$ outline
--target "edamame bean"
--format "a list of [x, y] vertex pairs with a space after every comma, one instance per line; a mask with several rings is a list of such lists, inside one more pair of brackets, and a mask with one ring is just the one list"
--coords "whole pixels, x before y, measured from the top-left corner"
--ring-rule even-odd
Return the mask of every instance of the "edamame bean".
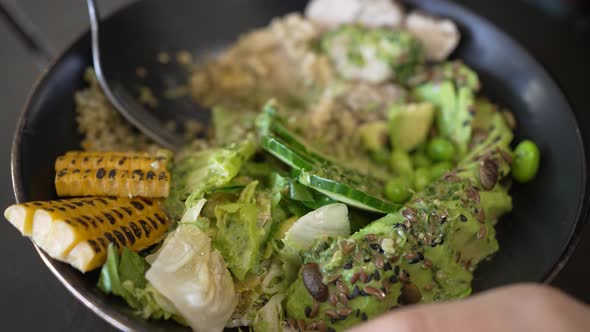
[[430, 159], [434, 161], [451, 161], [455, 158], [456, 152], [455, 146], [449, 140], [442, 138], [438, 137], [431, 140], [428, 145], [427, 149], [427, 153]]
[[525, 183], [534, 179], [538, 171], [540, 164], [540, 153], [536, 144], [530, 140], [524, 140], [518, 144], [514, 151], [514, 156], [511, 168], [513, 178], [518, 182]]
[[390, 161], [390, 166], [393, 171], [398, 175], [405, 176], [412, 176], [414, 169], [409, 155], [407, 152], [400, 150], [394, 150], [391, 156]]
[[403, 203], [409, 199], [412, 193], [409, 191], [410, 187], [407, 181], [401, 178], [394, 178], [386, 182], [385, 189], [385, 196], [390, 200], [395, 203]]
[[431, 181], [430, 169], [426, 167], [422, 167], [415, 170], [414, 183], [416, 191], [420, 191], [426, 187]]
[[430, 179], [433, 181], [442, 177], [445, 173], [449, 171], [453, 168], [453, 164], [451, 162], [447, 161], [443, 161], [435, 164], [430, 168]]

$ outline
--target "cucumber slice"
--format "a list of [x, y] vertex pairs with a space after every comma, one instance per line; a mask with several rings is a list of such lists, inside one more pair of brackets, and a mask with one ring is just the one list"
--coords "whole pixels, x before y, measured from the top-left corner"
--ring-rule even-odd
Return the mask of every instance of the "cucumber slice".
[[314, 168], [314, 161], [305, 158], [301, 155], [294, 151], [291, 147], [287, 147], [286, 144], [279, 139], [275, 137], [267, 136], [263, 136], [260, 140], [261, 147], [265, 150], [273, 155], [286, 164], [291, 167], [299, 170], [306, 169], [310, 170]]
[[346, 168], [336, 162], [322, 156], [306, 146], [297, 136], [282, 125], [276, 115], [276, 110], [272, 107], [267, 105], [258, 120], [260, 140], [262, 148], [298, 172], [297, 181], [301, 184], [316, 190], [332, 199], [361, 209], [376, 212], [387, 213], [397, 211], [402, 206], [389, 202], [383, 195], [384, 182], [367, 174]]
[[397, 204], [392, 203], [371, 195], [365, 192], [351, 187], [345, 184], [302, 171], [298, 179], [300, 183], [314, 189], [335, 200], [360, 209], [381, 213], [388, 213], [397, 211], [402, 206]]

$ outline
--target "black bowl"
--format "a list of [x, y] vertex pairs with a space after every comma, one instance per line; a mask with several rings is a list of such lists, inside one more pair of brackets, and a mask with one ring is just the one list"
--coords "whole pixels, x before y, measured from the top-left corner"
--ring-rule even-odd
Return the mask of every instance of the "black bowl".
[[[542, 166], [537, 179], [528, 185], [513, 187], [514, 212], [501, 220], [497, 228], [501, 249], [491, 260], [482, 264], [475, 274], [474, 290], [479, 291], [506, 284], [526, 281], [549, 282], [565, 264], [575, 245], [587, 212], [586, 165], [583, 142], [574, 115], [561, 91], [541, 66], [509, 37], [484, 19], [454, 4], [445, 1], [415, 0], [407, 4], [456, 20], [463, 34], [461, 45], [453, 56], [462, 59], [480, 73], [485, 93], [492, 100], [514, 111], [518, 121], [516, 141], [529, 137], [537, 142], [542, 152]], [[152, 78], [147, 82], [157, 92], [171, 80], [169, 73], [176, 69], [156, 63], [156, 54], [162, 50], [175, 51], [185, 49], [196, 55], [210, 52], [230, 43], [241, 33], [268, 23], [272, 17], [304, 8], [304, 2], [296, 0], [224, 0], [210, 1], [176, 0], [172, 6], [170, 1], [146, 0], [127, 7], [106, 20], [103, 27], [105, 58], [112, 66], [106, 69], [126, 84], [138, 84], [135, 72], [137, 65], [146, 67]], [[12, 149], [12, 174], [14, 191], [18, 202], [56, 198], [53, 186], [53, 163], [56, 157], [68, 150], [79, 149], [80, 137], [76, 129], [73, 94], [84, 85], [82, 78], [85, 68], [91, 64], [90, 40], [87, 32], [53, 63], [37, 84], [19, 120]], [[165, 329], [181, 329], [172, 323], [147, 321], [136, 318], [122, 300], [99, 293], [96, 286], [97, 272], [84, 275], [65, 264], [56, 261], [38, 251], [50, 270], [83, 303], [114, 326], [124, 330]]]

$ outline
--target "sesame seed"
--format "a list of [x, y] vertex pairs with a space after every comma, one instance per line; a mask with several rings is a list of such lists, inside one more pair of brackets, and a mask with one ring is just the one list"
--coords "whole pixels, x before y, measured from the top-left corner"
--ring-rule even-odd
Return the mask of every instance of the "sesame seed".
[[360, 291], [358, 286], [355, 285], [352, 292], [349, 296], [349, 299], [353, 299], [360, 295]]
[[356, 312], [355, 316], [358, 318], [360, 314], [360, 309], [357, 309]]
[[408, 261], [409, 264], [414, 264], [420, 261], [420, 260], [417, 254], [412, 252], [408, 253], [403, 257]]
[[361, 315], [362, 322], [363, 321], [367, 321], [368, 319], [367, 315], [364, 311]]
[[293, 329], [297, 329], [297, 324], [295, 320], [291, 318], [287, 318], [289, 319], [287, 321], [291, 328], [292, 327]]
[[378, 281], [380, 280], [380, 274], [378, 270], [374, 270], [376, 271], [373, 274], [373, 280]]
[[392, 284], [397, 283], [398, 281], [398, 277], [394, 275], [393, 275], [389, 278], [389, 282]]
[[376, 297], [380, 301], [384, 299], [386, 295], [385, 294], [382, 290], [371, 286], [368, 286], [364, 288], [364, 292], [370, 295], [372, 295]]
[[308, 306], [306, 306], [304, 310], [304, 313], [307, 318], [310, 318], [311, 311], [312, 309]]
[[484, 227], [486, 226], [481, 226], [477, 233], [476, 237], [478, 238], [476, 239], [480, 239], [484, 238], [487, 232], [486, 228]]
[[378, 269], [383, 269], [384, 265], [384, 260], [383, 256], [379, 255], [375, 257], [375, 267]]
[[353, 263], [351, 262], [347, 262], [349, 263], [344, 264], [343, 268], [347, 270], [351, 269], [353, 267]]
[[349, 291], [348, 287], [343, 283], [339, 280], [336, 282], [336, 286], [338, 290], [342, 293], [347, 294]]
[[394, 274], [397, 276], [399, 276], [400, 272], [400, 270], [399, 266], [396, 265], [394, 268]]
[[308, 331], [312, 331], [317, 330], [317, 322], [311, 322], [309, 323], [305, 326], [305, 330]]
[[376, 243], [372, 243], [368, 245], [370, 246], [369, 247], [374, 250], [377, 251], [382, 250], [380, 245]]
[[333, 304], [331, 305], [336, 306], [338, 302], [336, 295], [333, 293], [329, 295], [329, 300], [330, 304]]
[[349, 242], [347, 241], [343, 244], [342, 249], [343, 253], [346, 255], [350, 254], [356, 248], [356, 244], [353, 242]]
[[365, 270], [364, 269], [360, 271], [360, 276], [359, 278], [362, 283], [366, 283], [368, 279], [368, 276]]
[[301, 331], [305, 331], [305, 322], [301, 319], [300, 318], [297, 322], [297, 324], [300, 332]]
[[339, 296], [340, 302], [346, 307], [350, 306], [349, 305], [348, 299], [346, 294], [342, 293], [340, 293]]
[[462, 213], [459, 217], [462, 222], [467, 222], [468, 218], [464, 215]]
[[391, 263], [388, 262], [384, 264], [383, 269], [385, 271], [387, 271], [392, 270], [392, 266]]
[[417, 255], [420, 260], [424, 260], [424, 256], [421, 252], [417, 252]]
[[351, 314], [353, 310], [349, 308], [341, 308], [336, 311], [338, 315], [343, 316], [347, 316]]
[[416, 216], [416, 211], [410, 207], [408, 207], [402, 211], [402, 213], [403, 217], [409, 220], [414, 220]]
[[405, 230], [406, 228], [406, 230], [411, 228], [411, 224], [409, 220], [405, 220], [403, 223], [404, 227]]
[[330, 318], [333, 319], [340, 318], [340, 316], [336, 311], [329, 309], [327, 310], [325, 310], [324, 314]]
[[309, 317], [310, 318], [312, 319], [316, 317], [319, 311], [319, 302], [318, 302], [314, 300], [314, 302], [310, 312]]

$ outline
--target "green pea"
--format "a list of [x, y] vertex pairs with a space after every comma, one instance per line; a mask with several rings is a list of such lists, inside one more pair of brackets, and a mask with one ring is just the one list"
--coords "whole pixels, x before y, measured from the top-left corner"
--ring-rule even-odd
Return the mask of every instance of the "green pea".
[[407, 152], [400, 150], [394, 150], [391, 155], [390, 162], [390, 166], [393, 171], [398, 175], [407, 176], [412, 176], [414, 169], [409, 155]]
[[385, 196], [390, 200], [395, 203], [403, 203], [409, 199], [411, 195], [409, 183], [405, 179], [399, 178], [394, 178], [386, 182], [385, 188]]
[[430, 171], [431, 180], [435, 180], [438, 179], [453, 168], [453, 164], [451, 162], [447, 161], [443, 161], [435, 164], [431, 166]]
[[514, 151], [514, 156], [511, 168], [513, 178], [518, 182], [525, 183], [534, 179], [538, 171], [540, 164], [540, 154], [539, 149], [535, 143], [529, 140], [524, 140], [517, 145]]
[[431, 178], [430, 169], [426, 167], [422, 167], [417, 169], [416, 169], [414, 177], [414, 183], [416, 191], [420, 191], [424, 189], [431, 181]]
[[452, 142], [448, 140], [443, 138], [438, 137], [431, 140], [428, 145], [427, 149], [427, 153], [430, 159], [434, 161], [453, 161], [456, 155], [456, 151], [455, 147]]
[[419, 167], [427, 167], [431, 165], [431, 161], [426, 155], [426, 154], [419, 152], [416, 153], [411, 156], [412, 161], [413, 165], [418, 168]]

